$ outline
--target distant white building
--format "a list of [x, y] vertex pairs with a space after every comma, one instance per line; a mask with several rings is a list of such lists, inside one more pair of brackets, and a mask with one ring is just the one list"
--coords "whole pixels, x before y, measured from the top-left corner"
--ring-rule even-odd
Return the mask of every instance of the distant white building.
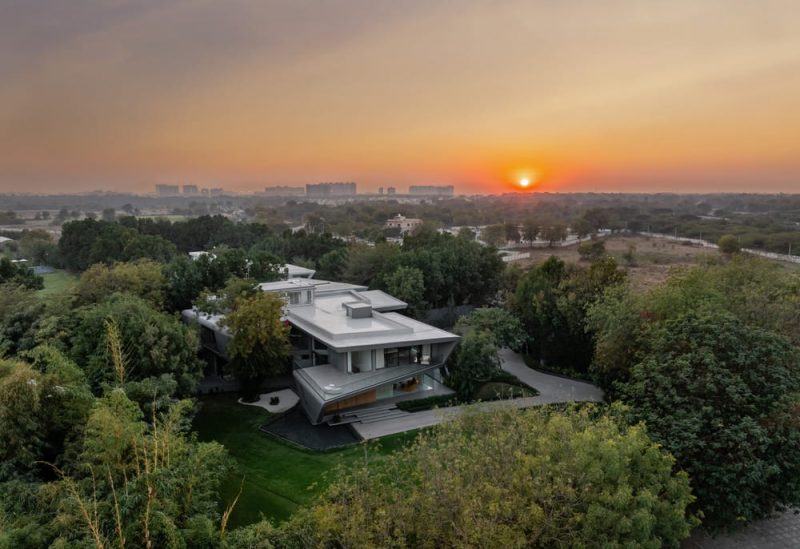
[[398, 213], [396, 216], [387, 220], [385, 226], [387, 228], [395, 228], [400, 230], [404, 234], [412, 231], [423, 223], [422, 219], [408, 218]]

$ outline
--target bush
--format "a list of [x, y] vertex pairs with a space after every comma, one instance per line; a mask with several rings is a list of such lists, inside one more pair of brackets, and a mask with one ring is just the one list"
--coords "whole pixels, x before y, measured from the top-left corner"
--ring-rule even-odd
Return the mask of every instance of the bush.
[[318, 503], [295, 514], [286, 527], [286, 537], [299, 547], [568, 547], [583, 546], [676, 547], [698, 521], [686, 511], [692, 499], [687, 474], [674, 471], [674, 460], [651, 441], [642, 426], [627, 427], [608, 415], [598, 415], [595, 407], [561, 413], [537, 409], [523, 411], [503, 409], [481, 414], [469, 413], [417, 437], [415, 443], [378, 462], [365, 460], [361, 467], [343, 470]]

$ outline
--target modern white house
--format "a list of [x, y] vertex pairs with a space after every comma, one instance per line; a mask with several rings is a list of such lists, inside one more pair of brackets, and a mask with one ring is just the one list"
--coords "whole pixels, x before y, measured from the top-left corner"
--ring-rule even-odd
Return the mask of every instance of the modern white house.
[[[259, 284], [260, 290], [279, 294], [285, 301], [284, 320], [291, 325], [290, 339], [292, 347], [293, 375], [302, 406], [312, 423], [317, 424], [335, 419], [341, 411], [389, 399], [404, 398], [412, 394], [424, 397], [426, 392], [439, 388], [441, 383], [440, 370], [457, 343], [458, 336], [410, 318], [397, 312], [406, 308], [407, 304], [382, 291], [351, 284], [304, 278], [291, 278], [287, 280]], [[224, 360], [229, 335], [219, 324], [220, 317], [190, 309], [182, 312], [185, 321], [197, 321], [201, 327], [201, 340], [205, 348]]]

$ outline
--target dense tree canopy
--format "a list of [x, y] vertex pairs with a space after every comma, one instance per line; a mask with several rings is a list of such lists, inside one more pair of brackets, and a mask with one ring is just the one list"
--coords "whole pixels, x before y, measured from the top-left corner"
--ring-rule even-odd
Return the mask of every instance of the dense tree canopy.
[[686, 512], [691, 498], [687, 474], [673, 472], [674, 460], [651, 441], [641, 426], [627, 427], [608, 416], [597, 416], [589, 410], [561, 412], [503, 410], [487, 414], [469, 414], [456, 421], [446, 423], [419, 437], [413, 445], [392, 455], [386, 462], [343, 472], [319, 502], [293, 516], [286, 530], [287, 545], [301, 547], [364, 547], [387, 546], [426, 547], [676, 547], [697, 521]]
[[196, 332], [179, 321], [176, 317], [157, 311], [143, 299], [129, 295], [117, 294], [102, 302], [77, 309], [71, 319], [65, 320], [68, 324], [64, 337], [69, 356], [84, 369], [92, 387], [97, 391], [106, 383], [113, 381], [115, 377], [111, 364], [111, 358], [107, 336], [107, 324], [110, 320], [117, 326], [128, 366], [127, 380], [135, 381], [168, 375], [177, 383], [177, 394], [187, 396], [192, 394], [202, 373], [202, 364], [197, 356], [198, 340]]
[[727, 526], [765, 516], [779, 505], [797, 505], [800, 501], [800, 432], [798, 425], [800, 378], [800, 352], [783, 337], [745, 325], [729, 314], [706, 315], [690, 313], [667, 322], [655, 335], [650, 352], [632, 369], [630, 381], [620, 387], [622, 399], [631, 405], [633, 417], [646, 423], [652, 436], [676, 457], [680, 466], [691, 476], [698, 507], [703, 511], [705, 525], [713, 527]]
[[142, 258], [147, 258], [159, 261], [166, 261], [176, 254], [175, 246], [161, 237], [150, 235], [144, 235], [119, 223], [89, 219], [74, 221], [64, 224], [58, 245], [60, 262], [69, 270], [82, 271], [96, 263], [112, 263], [120, 261], [129, 261]]
[[597, 260], [586, 268], [566, 264], [560, 259], [553, 257], [530, 270], [520, 278], [515, 295], [510, 299], [512, 309], [519, 317], [529, 336], [529, 348], [533, 357], [555, 367], [562, 367], [585, 372], [591, 362], [593, 350], [593, 334], [586, 331], [586, 315], [592, 304], [600, 298], [607, 289], [621, 284], [624, 280], [624, 273], [618, 269], [613, 258], [607, 256]]
[[161, 265], [151, 260], [139, 260], [129, 263], [116, 263], [110, 266], [100, 263], [93, 265], [83, 273], [75, 289], [78, 305], [97, 303], [116, 293], [125, 293], [139, 297], [147, 301], [156, 308], [162, 308], [164, 304], [166, 282], [163, 274]]

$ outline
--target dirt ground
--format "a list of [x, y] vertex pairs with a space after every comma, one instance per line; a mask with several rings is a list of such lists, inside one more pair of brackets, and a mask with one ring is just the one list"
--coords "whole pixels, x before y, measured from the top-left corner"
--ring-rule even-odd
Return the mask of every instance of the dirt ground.
[[[707, 260], [719, 257], [718, 250], [691, 245], [686, 245], [676, 242], [640, 236], [625, 236], [617, 235], [605, 240], [606, 250], [627, 272], [632, 285], [636, 289], [645, 290], [658, 285], [666, 280], [671, 269], [680, 266], [698, 265]], [[535, 265], [554, 255], [569, 263], [588, 264], [587, 260], [583, 262], [577, 252], [577, 245], [566, 248], [550, 248], [517, 249], [521, 252], [530, 252], [531, 258], [512, 263], [525, 268]], [[631, 248], [633, 261], [629, 262], [625, 256]]]

